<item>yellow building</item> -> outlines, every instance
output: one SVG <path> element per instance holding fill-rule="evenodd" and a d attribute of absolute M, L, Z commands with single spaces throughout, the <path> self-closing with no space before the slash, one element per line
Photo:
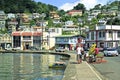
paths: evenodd
<path fill-rule="evenodd" d="M 10 35 L 6 33 L 5 34 L 1 34 L 0 37 L 0 42 L 2 49 L 4 49 L 12 47 L 12 40 L 11 35 Z"/>

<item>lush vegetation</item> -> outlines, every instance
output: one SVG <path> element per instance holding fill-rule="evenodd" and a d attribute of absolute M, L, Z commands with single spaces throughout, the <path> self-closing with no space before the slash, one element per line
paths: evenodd
<path fill-rule="evenodd" d="M 74 22 L 74 24 L 79 26 L 82 27 L 86 25 L 89 26 L 90 29 L 94 29 L 96 24 L 97 24 L 99 20 L 104 18 L 105 19 L 109 18 L 108 22 L 106 23 L 109 24 L 116 25 L 114 24 L 120 25 L 120 19 L 118 18 L 114 18 L 116 15 L 115 16 L 111 15 L 103 15 L 102 13 L 105 9 L 106 11 L 115 6 L 118 6 L 118 11 L 120 8 L 120 1 L 115 1 L 111 3 L 106 4 L 108 5 L 103 5 L 103 6 L 100 4 L 94 5 L 96 6 L 89 11 L 96 10 L 101 10 L 101 13 L 97 15 L 97 17 L 92 19 L 90 23 L 87 19 L 88 19 L 88 13 L 85 13 L 86 9 L 84 5 L 84 4 L 79 3 L 78 5 L 74 6 L 73 10 L 81 10 L 83 11 L 83 15 L 81 16 L 73 16 L 65 15 L 66 12 L 63 10 L 57 10 L 59 9 L 55 6 L 49 4 L 45 4 L 40 2 L 36 2 L 33 0 L 1 0 L 0 3 L 0 10 L 6 11 L 4 12 L 7 13 L 38 13 L 42 14 L 40 13 L 45 13 L 46 15 L 45 19 L 48 20 L 48 27 L 60 27 L 64 24 L 54 24 L 52 19 L 50 19 L 49 14 L 50 11 L 57 11 L 61 18 L 61 22 L 64 22 L 70 20 Z M 30 23 L 30 25 L 34 25 L 36 21 L 37 20 L 32 20 Z M 78 21 L 79 17 L 82 21 L 82 25 L 78 24 L 79 23 L 79 19 Z M 65 31 L 64 34 L 66 34 Z"/>
<path fill-rule="evenodd" d="M 49 5 L 40 2 L 36 2 L 32 0 L 1 0 L 0 3 L 0 10 L 4 10 L 6 13 L 26 13 L 24 12 L 31 13 L 36 12 L 41 13 L 45 12 L 46 13 L 53 10 L 57 10 L 58 8 L 52 5 L 48 4 Z"/>

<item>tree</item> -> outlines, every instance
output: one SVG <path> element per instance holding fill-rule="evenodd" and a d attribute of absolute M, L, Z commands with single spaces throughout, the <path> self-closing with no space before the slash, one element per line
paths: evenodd
<path fill-rule="evenodd" d="M 98 19 L 97 18 L 93 18 L 90 23 L 89 26 L 90 29 L 93 30 L 95 29 L 97 22 L 98 24 Z"/>
<path fill-rule="evenodd" d="M 7 33 L 7 29 L 5 28 L 4 30 L 0 29 L 0 34 L 3 34 Z"/>
<path fill-rule="evenodd" d="M 49 19 L 48 21 L 48 25 L 49 29 L 51 26 L 52 28 L 54 24 L 53 23 L 52 19 Z"/>
<path fill-rule="evenodd" d="M 59 12 L 58 10 L 58 14 L 61 16 L 64 16 L 66 12 L 64 10 L 60 10 Z"/>
<path fill-rule="evenodd" d="M 55 6 L 48 4 L 49 11 L 56 11 L 58 8 Z"/>
<path fill-rule="evenodd" d="M 100 10 L 102 6 L 101 4 L 99 4 L 95 5 L 96 6 L 92 9 Z"/>
<path fill-rule="evenodd" d="M 35 25 L 35 21 L 33 20 L 30 21 L 30 26 Z"/>
<path fill-rule="evenodd" d="M 72 9 L 77 10 L 82 10 L 83 12 L 83 14 L 86 9 L 84 5 L 84 4 L 79 3 L 79 4 Z"/>

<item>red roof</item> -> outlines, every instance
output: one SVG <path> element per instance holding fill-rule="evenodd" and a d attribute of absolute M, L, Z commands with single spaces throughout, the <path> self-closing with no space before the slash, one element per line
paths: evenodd
<path fill-rule="evenodd" d="M 42 35 L 42 33 L 40 32 L 34 32 L 33 35 L 35 36 Z"/>
<path fill-rule="evenodd" d="M 12 36 L 20 36 L 20 31 L 15 31 L 17 32 L 12 32 Z"/>
<path fill-rule="evenodd" d="M 27 32 L 15 31 L 17 32 L 13 32 L 12 35 L 13 36 L 42 36 L 42 33 L 40 32 Z"/>
<path fill-rule="evenodd" d="M 82 10 L 72 10 L 68 12 L 69 15 L 70 13 L 70 15 L 74 13 L 75 12 L 82 12 Z"/>
<path fill-rule="evenodd" d="M 32 36 L 32 32 L 23 32 L 22 31 L 21 36 Z"/>

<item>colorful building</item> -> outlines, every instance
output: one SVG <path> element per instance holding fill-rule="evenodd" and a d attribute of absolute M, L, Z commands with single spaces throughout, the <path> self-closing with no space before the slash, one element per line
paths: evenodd
<path fill-rule="evenodd" d="M 75 50 L 78 45 L 80 44 L 84 44 L 85 41 L 84 38 L 79 35 L 65 35 L 63 36 L 57 36 L 55 39 L 55 43 L 56 47 L 63 47 L 64 49 L 71 50 Z"/>
<path fill-rule="evenodd" d="M 78 16 L 76 15 L 82 16 L 82 10 L 72 10 L 70 11 L 66 14 L 73 16 Z"/>
<path fill-rule="evenodd" d="M 106 47 L 116 47 L 120 45 L 120 26 L 118 25 L 107 25 L 106 26 L 105 21 L 100 21 L 98 25 L 97 25 L 95 30 L 87 30 L 86 34 L 87 32 L 86 43 L 87 47 L 89 47 L 94 43 L 96 43 L 98 47 L 103 47 L 101 48 Z"/>
<path fill-rule="evenodd" d="M 20 47 L 22 51 L 23 50 L 28 49 L 29 46 L 33 46 L 37 48 L 41 49 L 41 39 L 42 33 L 37 31 L 31 31 L 27 29 L 23 31 L 18 31 L 12 32 L 12 44 L 13 42 L 12 46 L 13 48 Z"/>

